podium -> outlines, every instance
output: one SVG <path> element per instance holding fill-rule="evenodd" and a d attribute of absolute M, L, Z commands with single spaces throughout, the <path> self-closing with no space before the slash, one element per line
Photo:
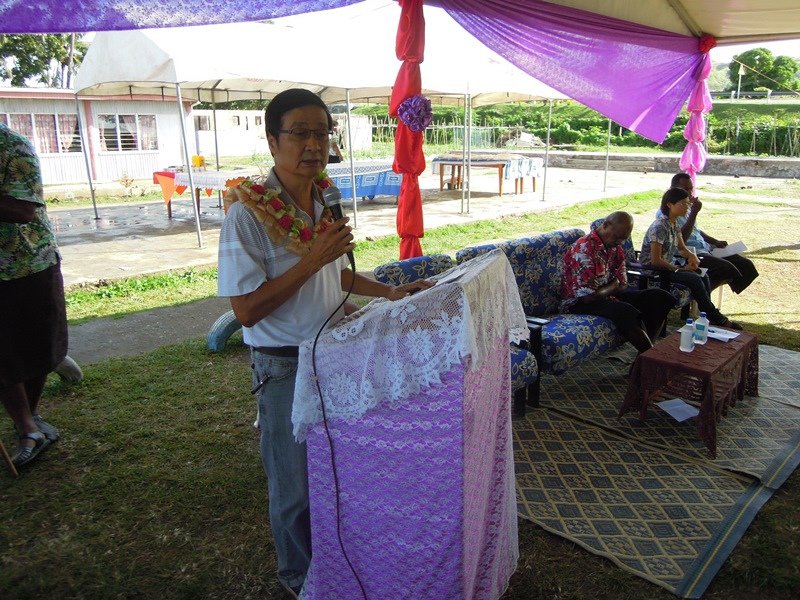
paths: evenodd
<path fill-rule="evenodd" d="M 343 545 L 353 569 L 347 565 L 337 536 L 337 493 L 331 463 L 331 449 L 313 373 L 311 340 L 301 345 L 292 420 L 297 438 L 307 440 L 313 559 L 302 597 L 309 599 L 362 598 L 359 581 L 371 600 L 500 598 L 519 560 L 511 421 L 510 342 L 527 339 L 528 331 L 513 273 L 505 255 L 498 250 L 467 262 L 436 277 L 436 286 L 396 302 L 377 300 L 322 334 L 316 349 L 317 376 L 322 393 L 338 479 L 338 521 Z"/>

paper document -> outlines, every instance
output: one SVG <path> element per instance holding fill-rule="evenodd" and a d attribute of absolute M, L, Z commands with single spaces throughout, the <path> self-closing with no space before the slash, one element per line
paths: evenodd
<path fill-rule="evenodd" d="M 656 404 L 671 416 L 678 422 L 682 422 L 699 414 L 699 409 L 679 398 L 676 398 L 659 402 Z"/>
<path fill-rule="evenodd" d="M 711 251 L 711 255 L 718 258 L 724 258 L 735 254 L 739 254 L 748 250 L 746 246 L 743 241 L 738 241 L 721 248 L 715 248 Z"/>
<path fill-rule="evenodd" d="M 726 342 L 739 336 L 738 332 L 725 329 L 718 328 L 712 327 L 708 327 L 708 337 L 711 338 Z"/>

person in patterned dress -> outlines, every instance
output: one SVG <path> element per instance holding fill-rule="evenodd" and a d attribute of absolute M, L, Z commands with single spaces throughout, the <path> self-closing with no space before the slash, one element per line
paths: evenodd
<path fill-rule="evenodd" d="M 0 123 L 0 400 L 13 422 L 18 436 L 18 444 L 12 459 L 17 468 L 28 464 L 43 450 L 59 438 L 59 431 L 38 415 L 38 407 L 47 375 L 65 359 L 67 348 L 67 325 L 60 253 L 48 218 L 42 193 L 42 182 L 38 157 L 28 139 Z"/>
<path fill-rule="evenodd" d="M 594 315 L 604 317 L 612 321 L 620 333 L 641 353 L 652 347 L 654 338 L 662 328 L 668 313 L 676 304 L 675 298 L 668 292 L 660 288 L 640 289 L 629 289 L 624 251 L 620 243 L 630 237 L 633 225 L 633 218 L 628 212 L 617 211 L 607 216 L 601 225 L 593 231 L 577 240 L 564 254 L 564 268 L 561 292 L 561 312 Z"/>

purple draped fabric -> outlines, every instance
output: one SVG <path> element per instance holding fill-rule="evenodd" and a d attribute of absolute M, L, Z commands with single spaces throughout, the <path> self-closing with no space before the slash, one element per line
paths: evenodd
<path fill-rule="evenodd" d="M 434 598 L 442 600 L 493 600 L 503 595 L 518 560 L 517 529 L 510 410 L 510 359 L 507 337 L 496 340 L 480 369 L 471 370 L 464 364 L 453 367 L 440 382 L 392 407 L 378 407 L 355 421 L 334 420 L 330 423 L 340 487 L 340 521 L 342 538 L 348 557 L 371 600 L 385 600 Z M 340 550 L 336 528 L 336 504 L 329 446 L 322 424 L 312 427 L 307 440 L 312 533 L 312 561 L 303 596 L 309 600 L 362 597 L 357 583 Z"/>
<path fill-rule="evenodd" d="M 335 8 L 357 3 L 362 0 L 238 0 L 234 2 L 223 0 L 70 0 L 57 2 L 52 0 L 40 2 L 13 1 L 0 9 L 0 33 L 61 33 L 165 27 L 255 21 Z"/>
<path fill-rule="evenodd" d="M 695 84 L 704 56 L 699 50 L 697 39 L 581 10 L 536 0 L 427 0 L 427 3 L 442 7 L 469 32 L 490 48 L 532 76 L 641 135 L 659 143 L 663 141 Z"/>

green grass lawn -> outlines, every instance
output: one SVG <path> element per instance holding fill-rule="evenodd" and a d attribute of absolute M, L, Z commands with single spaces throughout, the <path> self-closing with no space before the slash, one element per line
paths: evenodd
<path fill-rule="evenodd" d="M 85 368 L 86 380 L 74 386 L 50 377 L 41 411 L 63 429 L 64 437 L 17 481 L 0 472 L 0 598 L 199 598 L 281 598 L 274 580 L 275 560 L 266 520 L 265 484 L 258 453 L 247 351 L 236 342 L 221 353 L 209 353 L 203 340 L 191 340 L 136 357 L 109 359 Z M 726 291 L 723 310 L 769 343 L 800 351 L 800 300 L 797 295 L 800 213 L 796 200 L 701 188 L 704 205 L 700 223 L 717 237 L 746 242 L 762 276 L 740 297 Z M 704 596 L 709 599 L 796 598 L 800 583 L 800 478 L 796 472 L 763 508 Z M 520 562 L 506 597 L 513 600 L 674 598 L 669 593 L 524 520 L 520 522 Z M 604 200 L 545 213 L 431 230 L 422 241 L 425 251 L 453 253 L 457 248 L 489 240 L 506 239 L 572 226 L 586 228 L 592 219 L 620 208 L 635 214 L 634 241 L 639 242 L 657 204 L 657 192 Z M 193 270 L 71 290 L 68 295 L 71 322 L 195 300 L 213 294 L 216 272 Z M 359 244 L 355 256 L 363 270 L 396 258 L 399 240 L 393 236 Z M 9 446 L 11 435 L 7 419 L 0 433 Z"/>

